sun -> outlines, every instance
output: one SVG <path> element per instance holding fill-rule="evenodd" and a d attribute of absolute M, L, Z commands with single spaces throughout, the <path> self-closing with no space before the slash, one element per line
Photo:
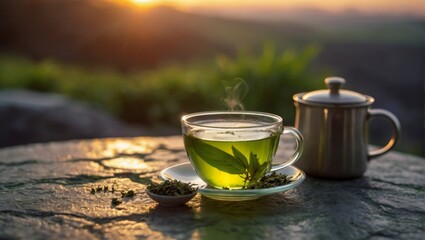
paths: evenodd
<path fill-rule="evenodd" d="M 149 4 L 153 2 L 153 0 L 130 0 L 130 2 L 132 2 L 136 4 L 142 4 L 140 5 L 145 4 Z"/>
<path fill-rule="evenodd" d="M 125 6 L 133 7 L 135 9 L 143 10 L 150 9 L 150 8 L 162 3 L 165 0 L 106 0 L 104 1 L 109 1 L 114 3 L 118 5 Z"/>
<path fill-rule="evenodd" d="M 158 5 L 161 0 L 124 0 L 126 1 L 120 0 L 112 0 L 115 1 L 118 3 L 125 3 L 130 5 L 131 6 L 141 9 L 151 8 L 152 7 Z"/>

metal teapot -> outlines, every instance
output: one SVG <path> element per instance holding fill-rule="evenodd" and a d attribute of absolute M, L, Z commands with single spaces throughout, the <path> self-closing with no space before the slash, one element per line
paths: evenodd
<path fill-rule="evenodd" d="M 345 79 L 338 77 L 329 77 L 324 80 L 329 89 L 315 91 L 307 93 L 300 93 L 293 96 L 294 104 L 296 108 L 295 127 L 301 132 L 304 137 L 304 153 L 295 164 L 309 175 L 322 178 L 341 179 L 353 178 L 362 176 L 366 170 L 369 160 L 382 155 L 386 153 L 392 149 L 398 140 L 400 132 L 400 125 L 398 120 L 393 114 L 388 111 L 380 109 L 369 109 L 374 101 L 374 98 L 351 91 L 340 90 L 345 83 Z M 385 146 L 377 150 L 369 151 L 367 139 L 368 125 L 368 121 L 375 117 L 384 117 L 389 119 L 393 130 L 392 137 Z"/>

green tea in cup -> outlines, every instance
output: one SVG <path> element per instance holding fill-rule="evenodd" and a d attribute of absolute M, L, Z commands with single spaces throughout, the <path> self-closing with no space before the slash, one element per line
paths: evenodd
<path fill-rule="evenodd" d="M 198 176 L 211 187 L 229 189 L 243 189 L 257 182 L 266 174 L 270 171 L 275 171 L 290 165 L 297 161 L 302 151 L 303 140 L 301 134 L 294 127 L 283 127 L 283 121 L 281 117 L 276 115 L 267 113 L 241 111 L 227 112 L 204 112 L 189 114 L 182 117 L 182 126 L 185 148 L 191 163 Z M 283 132 L 283 134 L 289 133 L 295 137 L 297 144 L 297 149 L 290 159 L 279 165 L 274 165 L 273 160 L 279 144 L 280 136 Z"/>

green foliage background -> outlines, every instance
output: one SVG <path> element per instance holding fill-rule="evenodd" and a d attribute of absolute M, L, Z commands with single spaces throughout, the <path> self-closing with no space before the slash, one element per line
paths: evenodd
<path fill-rule="evenodd" d="M 4 56 L 0 58 L 0 88 L 20 88 L 38 91 L 58 93 L 90 103 L 111 113 L 128 122 L 147 125 L 166 125 L 177 127 L 181 114 L 198 111 L 222 110 L 226 109 L 223 100 L 225 96 L 223 81 L 230 81 L 236 78 L 241 78 L 246 81 L 250 89 L 243 101 L 246 110 L 261 111 L 276 113 L 284 117 L 287 125 L 293 124 L 294 108 L 292 101 L 292 95 L 299 92 L 322 88 L 322 80 L 324 75 L 312 75 L 310 69 L 313 61 L 320 49 L 316 46 L 309 46 L 300 50 L 290 49 L 278 52 L 273 43 L 266 43 L 260 53 L 256 54 L 246 50 L 240 50 L 236 57 L 218 56 L 212 61 L 180 65 L 164 66 L 156 69 L 130 73 L 121 73 L 106 69 L 91 70 L 64 65 L 52 60 L 34 61 L 25 58 L 13 56 Z"/>

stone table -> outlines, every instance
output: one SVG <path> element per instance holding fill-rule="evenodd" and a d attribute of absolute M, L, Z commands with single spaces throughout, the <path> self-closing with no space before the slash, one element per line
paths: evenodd
<path fill-rule="evenodd" d="M 188 161 L 183 148 L 182 138 L 177 136 L 154 138 L 119 138 L 47 143 L 7 148 L 0 150 L 0 239 L 216 239 L 283 239 L 425 239 L 425 160 L 411 155 L 393 152 L 373 161 L 364 177 L 345 181 L 329 181 L 307 177 L 304 183 L 294 189 L 255 200 L 240 202 L 226 202 L 214 200 L 198 195 L 185 205 L 177 207 L 162 207 L 149 198 L 144 191 L 149 182 L 159 180 L 158 174 L 163 168 L 179 163 Z M 135 190 L 136 196 L 122 199 L 122 203 L 118 205 L 112 203 L 112 198 L 121 198 L 121 191 Z"/>

